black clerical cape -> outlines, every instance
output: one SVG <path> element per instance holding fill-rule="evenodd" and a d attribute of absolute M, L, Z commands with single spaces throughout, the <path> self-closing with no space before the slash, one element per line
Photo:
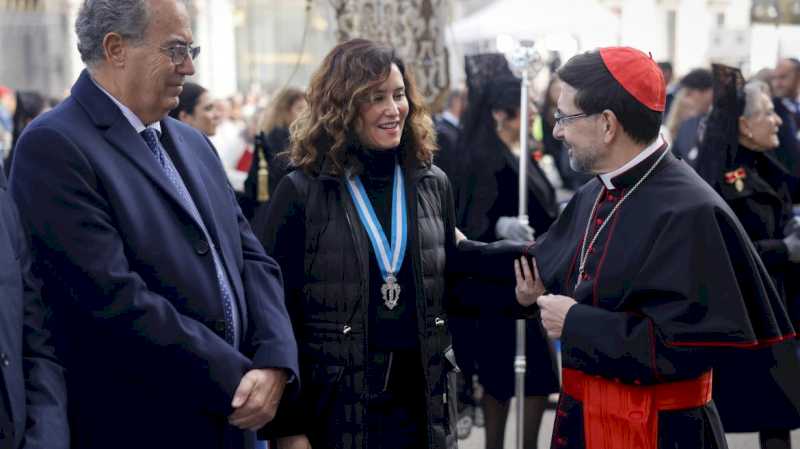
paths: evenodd
<path fill-rule="evenodd" d="M 610 218 L 609 213 L 666 150 L 666 146 L 611 181 L 615 189 L 608 190 L 596 177 L 578 191 L 557 221 L 533 248 L 540 275 L 548 292 L 573 297 L 578 303 L 567 313 L 562 336 L 562 358 L 565 380 L 557 410 L 552 446 L 562 448 L 613 449 L 699 448 L 726 447 L 721 425 L 710 395 L 710 371 L 716 353 L 767 345 L 796 336 L 765 269 L 741 225 L 727 205 L 687 164 L 668 154 Z M 580 252 L 587 226 L 589 242 L 607 217 L 609 221 L 589 250 L 583 277 L 579 280 Z M 590 215 L 597 200 L 596 212 Z"/>

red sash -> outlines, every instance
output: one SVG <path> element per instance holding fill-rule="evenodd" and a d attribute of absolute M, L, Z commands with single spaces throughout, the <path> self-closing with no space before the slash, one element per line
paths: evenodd
<path fill-rule="evenodd" d="M 658 412 L 664 410 L 675 410 L 695 408 L 706 405 L 712 399 L 712 376 L 710 371 L 695 379 L 645 386 L 624 384 L 596 376 L 592 376 L 573 369 L 566 368 L 562 370 L 563 378 L 562 392 L 582 402 L 586 449 L 658 449 Z"/>

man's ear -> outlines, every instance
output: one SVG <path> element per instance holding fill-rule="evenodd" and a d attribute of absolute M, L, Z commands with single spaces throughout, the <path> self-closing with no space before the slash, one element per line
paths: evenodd
<path fill-rule="evenodd" d="M 621 125 L 618 120 L 615 113 L 613 111 L 606 109 L 601 114 L 600 126 L 602 126 L 603 140 L 606 145 L 612 142 L 621 130 Z"/>
<path fill-rule="evenodd" d="M 112 32 L 105 35 L 103 42 L 103 47 L 106 59 L 113 67 L 120 68 L 124 67 L 127 59 L 127 52 L 129 48 L 127 43 L 121 35 Z"/>

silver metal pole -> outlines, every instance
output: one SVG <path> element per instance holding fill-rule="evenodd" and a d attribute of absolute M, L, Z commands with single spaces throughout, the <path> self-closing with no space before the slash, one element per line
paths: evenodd
<path fill-rule="evenodd" d="M 514 67 L 518 69 L 521 75 L 520 118 L 519 192 L 518 219 L 528 225 L 527 204 L 527 165 L 529 161 L 528 143 L 529 127 L 528 113 L 529 105 L 529 76 L 536 73 L 541 67 L 541 58 L 534 46 L 534 42 L 530 40 L 520 40 L 512 59 Z M 517 439 L 516 444 L 516 449 L 524 449 L 524 433 L 525 377 L 527 369 L 526 352 L 526 320 L 516 320 L 516 354 L 514 360 L 515 382 L 516 414 L 517 427 L 516 432 Z"/>
<path fill-rule="evenodd" d="M 527 366 L 526 355 L 526 321 L 519 318 L 516 322 L 516 354 L 514 362 L 514 367 L 516 379 L 515 387 L 517 428 L 516 433 L 517 438 L 516 445 L 517 449 L 524 449 L 524 421 L 525 385 L 525 378 Z M 527 191 L 528 133 L 528 68 L 524 67 L 522 71 L 520 114 L 520 144 L 519 167 L 519 202 L 518 209 L 520 222 L 528 223 L 527 206 Z"/>

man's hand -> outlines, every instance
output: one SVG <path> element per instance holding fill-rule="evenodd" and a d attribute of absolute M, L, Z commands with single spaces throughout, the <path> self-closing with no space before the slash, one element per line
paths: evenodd
<path fill-rule="evenodd" d="M 515 261 L 514 266 L 516 277 L 516 287 L 515 291 L 517 300 L 519 304 L 526 307 L 535 304 L 537 300 L 545 291 L 544 285 L 539 277 L 538 268 L 534 259 L 532 269 L 526 257 L 522 257 Z"/>
<path fill-rule="evenodd" d="M 308 439 L 305 435 L 296 435 L 292 436 L 277 439 L 277 449 L 311 449 L 310 443 Z"/>
<path fill-rule="evenodd" d="M 252 369 L 244 375 L 234 395 L 232 406 L 235 410 L 229 417 L 229 423 L 239 428 L 255 431 L 268 423 L 274 418 L 288 378 L 287 372 L 282 369 L 267 368 L 269 369 Z"/>
<path fill-rule="evenodd" d="M 572 298 L 560 295 L 542 295 L 536 301 L 541 311 L 541 319 L 544 327 L 547 333 L 550 338 L 560 338 L 562 334 L 565 318 L 570 308 L 576 304 L 576 301 Z"/>

